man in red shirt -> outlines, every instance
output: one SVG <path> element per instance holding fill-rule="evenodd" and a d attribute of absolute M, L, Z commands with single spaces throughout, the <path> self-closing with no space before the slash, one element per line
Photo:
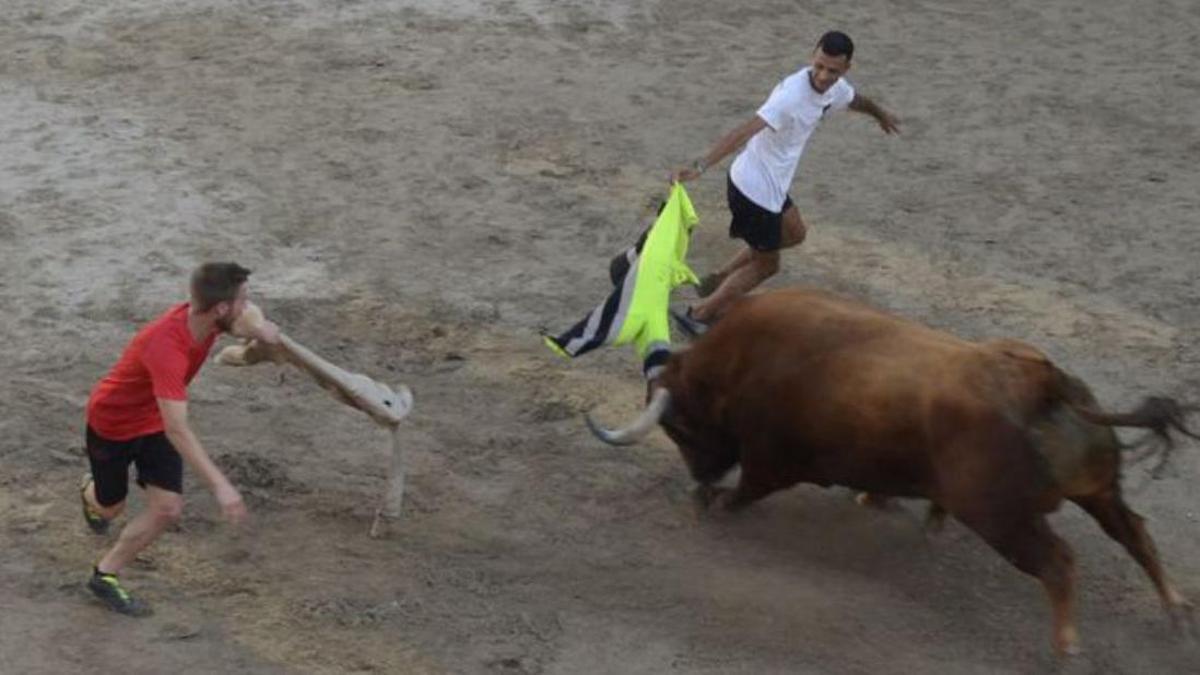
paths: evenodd
<path fill-rule="evenodd" d="M 119 361 L 95 387 L 87 403 L 86 445 L 90 468 L 81 489 L 84 518 L 94 533 L 107 533 L 109 522 L 123 511 L 128 488 L 128 468 L 131 463 L 137 466 L 137 482 L 145 491 L 146 509 L 128 521 L 114 546 L 96 563 L 88 588 L 114 611 L 139 617 L 150 613 L 149 606 L 130 595 L 119 582 L 117 574 L 181 515 L 183 461 L 190 465 L 207 482 L 228 521 L 237 525 L 247 514 L 241 495 L 210 458 L 189 426 L 187 412 L 187 386 L 202 366 L 220 332 L 227 332 L 246 306 L 248 270 L 233 262 L 201 264 L 192 274 L 190 285 L 191 302 L 179 304 L 140 329 L 125 349 Z M 278 342 L 278 327 L 267 321 L 251 337 L 270 343 Z"/>

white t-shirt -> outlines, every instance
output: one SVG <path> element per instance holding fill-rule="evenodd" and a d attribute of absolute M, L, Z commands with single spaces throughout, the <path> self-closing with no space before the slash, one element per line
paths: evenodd
<path fill-rule="evenodd" d="M 782 80 L 756 113 L 769 125 L 753 136 L 731 166 L 730 175 L 732 181 L 743 194 L 760 206 L 775 213 L 780 212 L 784 203 L 801 155 L 809 137 L 827 110 L 844 110 L 855 97 L 854 88 L 843 76 L 822 94 L 813 89 L 809 75 L 810 68 L 806 67 Z"/>

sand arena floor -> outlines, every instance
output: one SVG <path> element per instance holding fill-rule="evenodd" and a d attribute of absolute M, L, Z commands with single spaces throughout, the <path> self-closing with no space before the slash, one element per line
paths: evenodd
<path fill-rule="evenodd" d="M 919 504 L 886 515 L 857 508 L 846 491 L 802 487 L 772 497 L 735 519 L 698 518 L 684 467 L 664 437 L 620 451 L 594 442 L 580 423 L 584 409 L 616 421 L 638 410 L 643 389 L 632 353 L 616 349 L 566 364 L 539 346 L 537 330 L 567 326 L 605 294 L 607 259 L 632 240 L 665 190 L 665 174 L 751 114 L 778 79 L 802 64 L 819 33 L 840 26 L 859 43 L 850 80 L 901 117 L 903 136 L 887 138 L 864 116 L 832 116 L 813 137 L 792 192 L 813 231 L 770 285 L 813 284 L 848 293 L 969 337 L 1006 335 L 1030 340 L 1091 383 L 1106 406 L 1126 407 L 1150 392 L 1200 399 L 1199 310 L 1200 5 L 1186 0 L 1011 2 L 908 0 L 845 3 L 521 0 L 428 3 L 355 0 L 9 0 L 0 7 L 0 563 L 0 672 L 60 674 L 94 668 L 132 673 L 663 673 L 1023 673 L 1055 670 L 1043 592 L 957 524 L 931 543 L 918 531 Z M 214 501 L 189 474 L 187 515 L 127 576 L 158 612 L 142 622 L 106 614 L 80 587 L 104 541 L 85 533 L 75 502 L 85 396 L 138 325 L 182 297 L 186 272 L 207 258 L 234 258 L 254 269 L 253 294 L 287 332 L 342 366 L 414 388 L 418 407 L 403 431 L 410 472 L 404 522 L 384 541 L 365 537 L 386 464 L 387 436 L 291 370 L 206 367 L 191 390 L 196 430 L 248 497 L 253 521 L 237 532 L 218 522 Z M 1052 520 L 1077 553 L 1083 649 L 1064 672 L 1163 673 L 1200 670 L 1200 648 L 1173 636 L 1139 567 L 1071 506 Z M 1200 595 L 1198 448 L 1179 453 L 1173 477 L 1155 482 L 1133 469 L 1126 480 L 1132 506 L 1147 517 L 1169 571 L 1187 594 Z M 722 174 L 714 171 L 689 187 L 703 220 L 691 261 L 704 272 L 730 256 Z"/>

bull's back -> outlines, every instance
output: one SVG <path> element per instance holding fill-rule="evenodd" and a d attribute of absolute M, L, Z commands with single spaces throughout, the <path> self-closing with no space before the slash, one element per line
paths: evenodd
<path fill-rule="evenodd" d="M 852 389 L 862 394 L 907 395 L 933 378 L 944 382 L 962 369 L 965 362 L 978 358 L 979 346 L 955 336 L 822 291 L 803 289 L 788 289 L 759 294 L 742 301 L 704 337 L 693 345 L 687 358 L 689 369 L 734 391 L 773 385 L 772 394 L 781 394 L 780 388 L 825 392 Z"/>
<path fill-rule="evenodd" d="M 1033 347 L 1009 340 L 978 344 L 822 291 L 796 289 L 765 293 L 744 300 L 688 352 L 680 368 L 688 390 L 712 397 L 703 407 L 731 437 L 744 438 L 764 435 L 778 441 L 770 461 L 808 473 L 804 479 L 918 494 L 929 489 L 937 468 L 960 434 L 1010 430 L 1032 420 L 1053 365 Z M 1069 446 L 1076 434 L 1048 425 L 1047 445 Z"/>
<path fill-rule="evenodd" d="M 971 370 L 963 364 L 978 357 L 977 347 L 956 337 L 821 291 L 787 290 L 761 294 L 743 301 L 682 357 L 679 369 L 685 391 L 706 398 L 700 407 L 732 438 L 770 438 L 761 451 L 774 454 L 762 460 L 803 476 L 804 480 L 845 484 L 864 488 L 888 486 L 892 491 L 917 491 L 929 480 L 930 418 L 937 416 L 947 386 Z"/>

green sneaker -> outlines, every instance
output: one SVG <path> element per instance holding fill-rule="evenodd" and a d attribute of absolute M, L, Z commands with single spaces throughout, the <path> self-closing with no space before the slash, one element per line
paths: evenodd
<path fill-rule="evenodd" d="M 121 585 L 116 575 L 103 573 L 95 570 L 87 585 L 89 589 L 113 611 L 130 616 L 143 617 L 153 614 L 151 608 L 145 603 L 131 596 Z"/>
<path fill-rule="evenodd" d="M 82 505 L 83 518 L 93 533 L 102 535 L 108 532 L 110 521 L 94 511 L 86 499 L 85 494 L 87 488 L 93 481 L 91 474 L 89 473 L 84 475 L 79 491 Z"/>

